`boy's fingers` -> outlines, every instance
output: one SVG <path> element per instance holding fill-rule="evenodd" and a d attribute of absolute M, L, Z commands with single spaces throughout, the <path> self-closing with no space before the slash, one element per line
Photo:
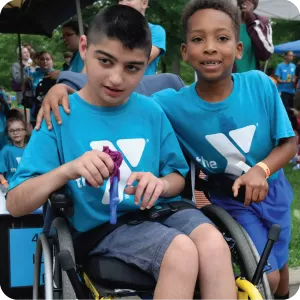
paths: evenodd
<path fill-rule="evenodd" d="M 83 167 L 80 172 L 82 177 L 84 177 L 89 184 L 94 187 L 97 188 L 99 187 L 98 183 L 96 182 L 94 178 L 85 167 Z"/>
<path fill-rule="evenodd" d="M 161 185 L 157 185 L 152 195 L 150 202 L 148 204 L 147 209 L 149 209 L 154 206 L 156 202 L 162 193 L 163 191 L 163 187 Z"/>
<path fill-rule="evenodd" d="M 103 161 L 103 160 L 98 157 L 95 157 L 95 156 L 91 158 L 91 160 L 93 164 L 97 169 L 99 174 L 101 174 L 102 178 L 106 179 L 109 178 L 110 174 L 110 173 L 106 165 Z"/>
<path fill-rule="evenodd" d="M 59 107 L 56 103 L 52 108 L 53 114 L 58 124 L 61 125 L 62 122 L 60 114 Z"/>
<path fill-rule="evenodd" d="M 239 190 L 242 184 L 242 180 L 240 178 L 240 177 L 236 179 L 232 187 L 232 189 L 234 197 L 237 197 L 238 195 Z"/>
<path fill-rule="evenodd" d="M 111 157 L 107 154 L 103 152 L 100 152 L 99 150 L 98 155 L 103 162 L 106 166 L 109 172 L 110 175 L 113 172 L 114 168 L 114 163 Z"/>
<path fill-rule="evenodd" d="M 134 195 L 136 191 L 136 187 L 132 186 L 129 186 L 124 189 L 125 194 L 130 195 Z M 137 205 L 140 203 L 136 203 Z"/>
<path fill-rule="evenodd" d="M 141 207 L 141 208 L 145 209 L 147 207 L 156 187 L 156 186 L 155 182 L 149 182 L 145 190 L 143 197 L 143 201 Z"/>
<path fill-rule="evenodd" d="M 89 161 L 85 163 L 86 168 L 90 174 L 91 174 L 98 185 L 99 186 L 103 185 L 103 179 L 101 175 L 102 175 L 92 161 Z"/>
<path fill-rule="evenodd" d="M 70 114 L 70 109 L 69 100 L 68 96 L 63 96 L 62 101 L 62 105 L 65 112 L 65 113 Z"/>
<path fill-rule="evenodd" d="M 36 124 L 35 129 L 38 130 L 40 129 L 40 126 L 42 122 L 44 113 L 43 108 L 44 107 L 41 107 L 37 115 L 36 120 Z"/>
<path fill-rule="evenodd" d="M 260 190 L 259 188 L 254 188 L 252 192 L 252 197 L 251 199 L 253 202 L 257 202 L 259 200 Z"/>
<path fill-rule="evenodd" d="M 136 181 L 137 177 L 137 172 L 132 172 L 127 181 L 127 185 L 130 186 L 132 186 L 135 181 Z"/>
<path fill-rule="evenodd" d="M 52 125 L 50 111 L 50 106 L 47 104 L 46 103 L 43 107 L 44 112 L 44 116 L 46 124 L 47 124 L 48 130 L 51 130 L 52 129 Z"/>
<path fill-rule="evenodd" d="M 246 186 L 246 191 L 245 200 L 244 204 L 246 208 L 248 206 L 251 204 L 252 196 L 253 188 L 249 187 L 251 186 Z"/>
<path fill-rule="evenodd" d="M 148 180 L 145 176 L 143 179 L 141 179 L 137 186 L 137 187 L 135 195 L 135 203 L 140 203 L 141 199 L 148 184 Z M 141 208 L 142 210 L 142 207 Z"/>

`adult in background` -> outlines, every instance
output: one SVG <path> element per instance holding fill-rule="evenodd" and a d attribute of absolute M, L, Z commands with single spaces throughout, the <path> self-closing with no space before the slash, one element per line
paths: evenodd
<path fill-rule="evenodd" d="M 66 23 L 65 23 L 62 28 L 62 37 L 65 44 L 69 51 L 71 51 L 73 54 L 72 58 L 70 62 L 70 66 L 69 70 L 73 72 L 80 73 L 82 72 L 84 65 L 84 63 L 80 55 L 79 50 L 79 38 L 80 40 L 79 26 L 77 21 L 71 21 Z M 45 77 L 56 81 L 60 74 L 60 71 L 56 70 L 51 72 Z M 85 32 L 87 28 L 84 27 Z"/>
<path fill-rule="evenodd" d="M 241 12 L 240 42 L 242 41 L 244 48 L 243 55 L 241 60 L 236 60 L 235 65 L 234 71 L 239 73 L 257 69 L 260 70 L 260 61 L 264 61 L 268 60 L 274 51 L 274 48 L 272 40 L 272 30 L 271 25 L 268 19 L 264 17 L 258 15 L 254 13 L 254 11 L 258 5 L 259 0 L 237 0 L 237 3 L 240 8 Z"/>
<path fill-rule="evenodd" d="M 21 70 L 21 66 L 19 61 L 18 61 L 14 63 L 13 64 L 11 68 L 11 73 L 12 79 L 11 86 L 12 90 L 16 92 L 16 97 L 18 105 L 21 105 L 22 100 L 23 96 L 22 91 L 22 81 Z M 26 68 L 30 66 L 30 54 L 29 50 L 25 47 L 22 47 L 21 51 L 22 55 L 23 73 L 23 80 L 25 81 L 28 76 L 27 77 Z M 18 55 L 19 51 L 17 51 Z"/>
<path fill-rule="evenodd" d="M 148 22 L 148 24 L 151 30 L 152 36 L 152 48 L 150 56 L 148 68 L 146 70 L 144 75 L 155 75 L 157 72 L 157 68 L 160 57 L 164 55 L 166 51 L 166 33 L 163 27 L 159 25 L 155 25 Z M 138 10 L 144 17 L 149 4 L 149 0 L 119 0 L 118 4 L 129 6 Z"/>
<path fill-rule="evenodd" d="M 296 65 L 292 63 L 293 59 L 294 59 L 294 55 L 292 51 L 287 51 L 284 55 L 284 62 L 280 63 L 277 67 L 275 75 L 278 82 L 278 91 L 280 92 L 283 103 L 286 108 L 293 108 L 293 100 L 295 93 L 296 75 L 295 77 Z"/>
<path fill-rule="evenodd" d="M 64 61 L 65 61 L 62 67 L 63 72 L 64 71 L 68 71 L 70 69 L 70 65 L 73 55 L 73 53 L 68 51 L 69 52 L 65 52 L 64 55 Z"/>

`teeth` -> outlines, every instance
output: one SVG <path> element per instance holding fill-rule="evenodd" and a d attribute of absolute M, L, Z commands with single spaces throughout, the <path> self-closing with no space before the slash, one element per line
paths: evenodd
<path fill-rule="evenodd" d="M 204 65 L 216 65 L 220 63 L 217 62 L 205 62 Z"/>

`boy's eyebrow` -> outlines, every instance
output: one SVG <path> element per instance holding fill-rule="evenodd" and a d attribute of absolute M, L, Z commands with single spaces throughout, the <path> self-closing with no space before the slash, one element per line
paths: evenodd
<path fill-rule="evenodd" d="M 94 51 L 98 54 L 102 54 L 110 58 L 111 58 L 111 59 L 116 61 L 117 59 L 112 55 L 102 50 L 99 49 Z"/>
<path fill-rule="evenodd" d="M 201 33 L 205 31 L 206 30 L 200 29 L 195 29 L 191 30 L 191 33 L 200 32 Z M 231 31 L 227 28 L 218 28 L 214 30 L 217 31 L 229 31 L 229 32 Z"/>
<path fill-rule="evenodd" d="M 94 51 L 98 54 L 102 54 L 106 56 L 115 61 L 117 61 L 117 59 L 112 55 L 102 50 L 99 49 Z M 132 62 L 128 62 L 128 64 L 143 65 L 145 65 L 145 62 L 143 61 L 130 61 Z"/>

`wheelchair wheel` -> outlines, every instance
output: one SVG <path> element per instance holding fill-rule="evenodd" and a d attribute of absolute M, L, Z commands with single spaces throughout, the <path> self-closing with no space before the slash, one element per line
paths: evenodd
<path fill-rule="evenodd" d="M 260 256 L 252 240 L 244 228 L 239 224 L 238 224 L 243 232 L 249 244 L 250 249 L 251 249 L 256 260 L 257 265 L 258 264 L 260 257 Z M 264 273 L 262 279 L 261 283 L 263 286 L 265 292 L 266 298 L 267 299 L 273 299 L 273 297 L 269 284 L 266 273 Z"/>
<path fill-rule="evenodd" d="M 75 293 L 66 272 L 62 270 L 58 262 L 55 258 L 58 252 L 64 250 L 68 250 L 71 254 L 75 262 L 75 258 L 72 238 L 68 227 L 65 221 L 61 218 L 55 218 L 51 226 L 51 237 L 53 237 L 52 249 L 53 257 L 53 279 L 54 289 L 53 298 L 56 299 L 76 299 Z"/>
<path fill-rule="evenodd" d="M 233 266 L 234 272 L 236 276 L 240 276 L 245 278 L 250 281 L 251 281 L 256 269 L 259 256 L 255 247 L 253 243 L 250 243 L 250 238 L 246 237 L 246 236 L 240 225 L 223 209 L 215 205 L 209 205 L 202 208 L 201 211 L 210 219 L 211 219 L 218 228 L 223 234 L 228 243 L 231 250 Z M 260 290 L 261 294 L 264 299 L 272 299 L 269 286 L 266 278 L 259 283 L 258 288 Z"/>

